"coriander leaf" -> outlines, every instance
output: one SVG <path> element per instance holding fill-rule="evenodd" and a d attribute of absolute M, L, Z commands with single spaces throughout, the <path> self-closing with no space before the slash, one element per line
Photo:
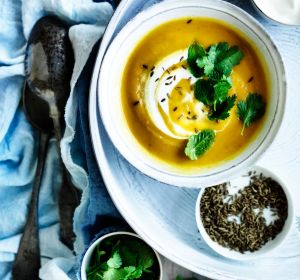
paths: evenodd
<path fill-rule="evenodd" d="M 204 57 L 200 58 L 198 58 L 196 62 L 199 68 L 204 68 L 204 72 L 206 76 L 208 76 L 213 72 L 215 64 L 217 61 L 218 56 L 223 52 L 225 52 L 229 47 L 227 43 L 225 42 L 220 42 L 220 43 L 212 45 L 208 48 L 208 51 Z"/>
<path fill-rule="evenodd" d="M 209 129 L 205 129 L 198 133 L 189 137 L 187 145 L 185 149 L 185 153 L 187 157 L 188 157 L 192 160 L 196 160 L 200 156 L 204 154 L 212 145 L 215 139 L 215 133 L 214 131 Z"/>
<path fill-rule="evenodd" d="M 224 75 L 228 77 L 231 73 L 233 67 L 239 64 L 244 55 L 242 51 L 236 46 L 229 47 L 228 43 L 224 42 L 219 42 L 221 43 L 215 44 L 210 46 L 207 53 L 205 57 L 199 57 L 196 62 L 197 66 L 204 69 L 204 74 L 211 79 L 216 80 L 220 80 Z"/>
<path fill-rule="evenodd" d="M 200 101 L 204 104 L 208 106 L 213 105 L 214 101 L 214 89 L 212 85 L 211 81 L 203 79 L 198 79 L 194 86 L 194 94 L 196 99 Z"/>
<path fill-rule="evenodd" d="M 140 246 L 139 251 L 138 266 L 142 268 L 142 270 L 145 270 L 153 266 L 155 258 L 155 255 L 153 251 L 147 244 L 143 244 L 143 246 Z"/>
<path fill-rule="evenodd" d="M 232 83 L 230 77 L 223 77 L 223 79 L 219 81 L 213 86 L 214 90 L 214 110 L 216 110 L 216 105 L 217 103 L 221 103 L 225 101 L 227 97 L 229 89 L 232 87 Z"/>
<path fill-rule="evenodd" d="M 129 267 L 125 267 L 124 270 L 128 273 L 126 278 L 123 280 L 130 279 L 138 279 L 142 277 L 143 273 L 143 269 L 140 267 L 135 267 L 131 266 Z"/>
<path fill-rule="evenodd" d="M 229 117 L 229 112 L 232 108 L 234 105 L 236 99 L 236 95 L 234 95 L 227 97 L 224 101 L 220 103 L 216 103 L 215 108 L 210 111 L 208 115 L 209 120 L 224 120 Z"/>
<path fill-rule="evenodd" d="M 107 261 L 107 264 L 109 268 L 120 268 L 122 264 L 122 261 L 119 251 L 115 251 L 111 258 Z"/>
<path fill-rule="evenodd" d="M 198 58 L 196 62 L 197 66 L 201 69 L 203 68 L 204 69 L 204 73 L 207 77 L 213 70 L 214 68 L 214 63 L 210 60 L 208 56 L 203 56 L 205 57 Z"/>
<path fill-rule="evenodd" d="M 150 255 L 146 255 L 140 256 L 139 262 L 139 266 L 141 266 L 143 270 L 150 268 L 154 263 L 154 254 L 148 254 Z"/>
<path fill-rule="evenodd" d="M 203 70 L 202 70 L 198 67 L 196 62 L 197 60 L 198 59 L 204 57 L 206 53 L 204 48 L 197 42 L 195 42 L 189 47 L 188 52 L 188 56 L 187 61 L 189 69 L 193 76 L 198 77 L 199 77 L 203 74 Z"/>
<path fill-rule="evenodd" d="M 105 271 L 103 275 L 103 280 L 119 280 L 123 279 L 127 276 L 128 272 L 123 269 L 119 269 L 111 268 L 109 270 Z M 99 280 L 102 279 L 102 278 L 99 278 Z"/>
<path fill-rule="evenodd" d="M 222 52 L 218 58 L 217 64 L 217 68 L 220 69 L 222 69 L 223 75 L 229 76 L 231 73 L 233 67 L 239 64 L 241 60 L 244 56 L 243 52 L 239 50 L 240 49 L 236 46 L 231 46 L 226 52 Z"/>
<path fill-rule="evenodd" d="M 248 127 L 255 121 L 259 119 L 264 115 L 265 111 L 265 103 L 262 98 L 262 96 L 256 93 L 249 93 L 245 101 L 239 101 L 237 105 L 237 113 L 238 117 L 243 123 L 243 128 L 241 133 L 243 136 L 244 129 Z"/>
<path fill-rule="evenodd" d="M 208 48 L 208 52 L 206 57 L 200 58 L 196 61 L 197 65 L 201 68 L 204 68 L 204 72 L 206 76 L 208 76 L 213 72 L 215 63 L 216 63 L 218 57 L 221 53 L 226 51 L 229 47 L 227 43 L 225 42 L 220 42 L 220 43 L 212 45 Z"/>
<path fill-rule="evenodd" d="M 126 245 L 124 245 L 120 247 L 120 253 L 122 260 L 123 267 L 124 266 L 136 266 L 137 262 L 138 253 Z"/>

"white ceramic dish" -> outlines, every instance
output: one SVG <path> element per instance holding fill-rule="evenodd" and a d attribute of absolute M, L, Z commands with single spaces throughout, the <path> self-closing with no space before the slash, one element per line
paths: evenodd
<path fill-rule="evenodd" d="M 249 171 L 256 171 L 256 174 L 262 174 L 266 177 L 271 177 L 281 185 L 286 195 L 288 203 L 288 216 L 286 220 L 283 228 L 281 232 L 272 240 L 268 242 L 261 248 L 257 251 L 253 252 L 246 252 L 243 254 L 239 252 L 226 248 L 211 240 L 204 227 L 202 221 L 200 211 L 200 205 L 201 199 L 205 189 L 201 190 L 198 196 L 195 209 L 195 215 L 198 228 L 202 237 L 209 246 L 215 251 L 221 255 L 228 258 L 237 260 L 242 261 L 260 258 L 264 256 L 269 253 L 276 248 L 281 245 L 288 235 L 290 233 L 294 218 L 294 205 L 288 188 L 284 182 L 280 178 L 270 171 L 261 167 L 257 166 L 251 168 L 246 172 L 234 179 L 234 183 L 231 183 L 231 186 L 243 186 L 245 179 Z"/>
<path fill-rule="evenodd" d="M 81 280 L 87 280 L 86 274 L 86 270 L 89 265 L 92 255 L 96 246 L 107 238 L 109 238 L 113 236 L 131 236 L 142 240 L 143 239 L 136 234 L 129 232 L 125 232 L 119 231 L 121 232 L 115 232 L 104 235 L 98 239 L 89 247 L 84 256 L 81 265 L 81 271 L 80 269 L 81 276 Z M 163 278 L 163 271 L 161 259 L 158 253 L 154 250 L 153 251 L 157 259 L 159 267 L 160 273 L 160 277 L 156 280 L 162 280 Z"/>
<path fill-rule="evenodd" d="M 299 280 L 300 270 L 300 227 L 294 227 L 289 237 L 278 249 L 271 252 L 268 257 L 250 261 L 241 262 L 222 257 L 209 248 L 199 234 L 195 218 L 195 204 L 200 190 L 171 187 L 150 178 L 141 173 L 128 163 L 113 146 L 104 128 L 99 114 L 97 89 L 100 66 L 108 45 L 125 24 L 138 12 L 158 2 L 158 0 L 122 0 L 115 13 L 104 35 L 97 58 L 90 88 L 89 114 L 92 140 L 96 159 L 108 190 L 117 208 L 133 229 L 157 251 L 172 261 L 197 273 L 212 279 L 227 280 L 247 280 L 254 279 L 277 280 L 287 279 L 292 280 Z M 259 164 L 273 170 L 291 186 L 291 190 L 295 203 L 295 211 L 298 221 L 300 221 L 300 209 L 297 202 L 300 195 L 300 182 L 299 171 L 300 145 L 299 138 L 300 116 L 299 105 L 300 97 L 297 93 L 299 86 L 299 69 L 294 58 L 300 58 L 300 48 L 295 46 L 300 40 L 300 34 L 295 29 L 282 26 L 275 27 L 269 22 L 263 22 L 265 27 L 279 45 L 285 59 L 288 75 L 289 93 L 288 106 L 280 132 L 276 140 L 260 160 Z M 229 0 L 229 2 L 237 3 L 250 12 L 254 12 L 251 3 Z"/>
<path fill-rule="evenodd" d="M 284 0 L 286 1 L 278 0 L 267 1 L 263 0 L 252 0 L 252 2 L 257 11 L 268 19 L 269 19 L 275 22 L 287 25 L 294 26 L 300 26 L 300 0 Z"/>
<path fill-rule="evenodd" d="M 225 2 L 208 0 L 188 0 L 184 1 L 173 0 L 157 4 L 139 14 L 122 29 L 110 46 L 104 58 L 101 68 L 98 86 L 98 98 L 101 117 L 110 139 L 124 157 L 134 166 L 145 174 L 162 182 L 178 186 L 192 187 L 207 186 L 222 182 L 223 178 L 229 178 L 246 167 L 251 166 L 270 145 L 274 139 L 282 120 L 285 104 L 285 73 L 281 57 L 271 38 L 257 21 L 242 10 Z M 247 36 L 249 40 L 255 44 L 257 52 L 261 54 L 269 72 L 269 81 L 272 97 L 269 101 L 266 121 L 260 134 L 239 156 L 216 167 L 204 171 L 200 174 L 184 175 L 179 171 L 175 171 L 158 162 L 144 152 L 126 124 L 123 114 L 121 102 L 121 88 L 122 73 L 132 49 L 142 37 L 155 27 L 166 21 L 184 17 L 208 17 L 221 20 L 233 26 Z"/>

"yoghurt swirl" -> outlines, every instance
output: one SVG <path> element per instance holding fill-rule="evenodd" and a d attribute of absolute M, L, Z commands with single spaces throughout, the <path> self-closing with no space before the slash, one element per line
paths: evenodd
<path fill-rule="evenodd" d="M 145 87 L 144 103 L 149 116 L 155 126 L 165 134 L 172 138 L 179 139 L 187 139 L 192 135 L 203 129 L 209 128 L 218 131 L 224 130 L 230 121 L 230 117 L 223 121 L 216 122 L 208 120 L 208 110 L 204 104 L 196 99 L 194 95 L 194 85 L 197 79 L 189 72 L 186 61 L 188 49 L 184 49 L 173 53 L 169 55 L 157 63 L 151 74 L 146 82 Z"/>

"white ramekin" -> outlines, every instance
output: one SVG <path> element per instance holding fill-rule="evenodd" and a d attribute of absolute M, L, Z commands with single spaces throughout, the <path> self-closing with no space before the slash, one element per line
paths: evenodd
<path fill-rule="evenodd" d="M 121 236 L 130 236 L 134 237 L 143 241 L 141 237 L 136 234 L 130 232 L 120 231 L 118 232 L 114 232 L 104 235 L 95 241 L 88 249 L 84 255 L 81 265 L 80 276 L 81 274 L 81 280 L 87 280 L 86 274 L 86 270 L 89 265 L 91 258 L 95 248 L 97 247 L 97 245 L 106 239 L 111 237 L 114 236 L 120 235 Z M 159 278 L 156 280 L 162 280 L 163 278 L 163 273 L 162 262 L 160 257 L 158 253 L 154 250 L 153 251 L 157 259 L 159 267 L 160 273 Z"/>
<path fill-rule="evenodd" d="M 293 224 L 294 216 L 294 210 L 292 198 L 287 186 L 279 177 L 270 171 L 264 168 L 256 166 L 249 169 L 241 175 L 235 179 L 234 179 L 236 183 L 240 180 L 243 181 L 243 177 L 248 176 L 248 171 L 256 171 L 256 174 L 262 174 L 266 177 L 270 177 L 276 181 L 280 184 L 286 196 L 288 204 L 288 216 L 286 220 L 283 228 L 281 232 L 272 240 L 268 242 L 258 250 L 254 252 L 246 252 L 243 254 L 237 251 L 231 250 L 220 245 L 212 240 L 207 233 L 203 225 L 201 217 L 200 208 L 201 199 L 204 192 L 205 188 L 200 191 L 197 200 L 195 210 L 195 215 L 198 228 L 201 236 L 208 245 L 215 251 L 221 255 L 228 258 L 242 261 L 245 260 L 255 259 L 264 256 L 272 251 L 280 245 L 286 238 L 291 230 Z"/>

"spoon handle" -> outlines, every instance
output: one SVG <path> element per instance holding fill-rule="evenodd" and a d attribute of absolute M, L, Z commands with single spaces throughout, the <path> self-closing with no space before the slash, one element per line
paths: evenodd
<path fill-rule="evenodd" d="M 76 207 L 79 205 L 79 192 L 70 181 L 67 170 L 63 163 L 61 156 L 60 144 L 61 140 L 61 133 L 60 114 L 56 105 L 55 101 L 50 104 L 50 116 L 53 120 L 54 132 L 57 144 L 57 148 L 58 152 L 61 162 L 61 166 L 63 175 L 63 179 L 59 195 L 59 205 L 60 227 L 60 239 L 65 245 L 71 249 L 73 249 L 73 244 L 75 240 L 75 235 L 73 231 L 73 218 Z"/>
<path fill-rule="evenodd" d="M 75 210 L 79 203 L 79 193 L 76 188 L 72 185 L 68 176 L 68 172 L 61 161 L 63 173 L 63 180 L 60 191 L 59 198 L 59 205 L 60 227 L 60 239 L 65 245 L 71 249 L 73 249 L 73 244 L 75 240 L 75 235 L 73 231 L 73 218 Z"/>
<path fill-rule="evenodd" d="M 12 271 L 13 279 L 16 280 L 26 280 L 30 279 L 35 280 L 39 279 L 40 257 L 39 237 L 38 230 L 38 206 L 40 186 L 45 160 L 45 158 L 49 141 L 49 134 L 40 131 L 39 140 L 38 162 L 34 181 L 27 219 L 22 237 L 19 246 L 15 261 L 14 262 Z"/>

